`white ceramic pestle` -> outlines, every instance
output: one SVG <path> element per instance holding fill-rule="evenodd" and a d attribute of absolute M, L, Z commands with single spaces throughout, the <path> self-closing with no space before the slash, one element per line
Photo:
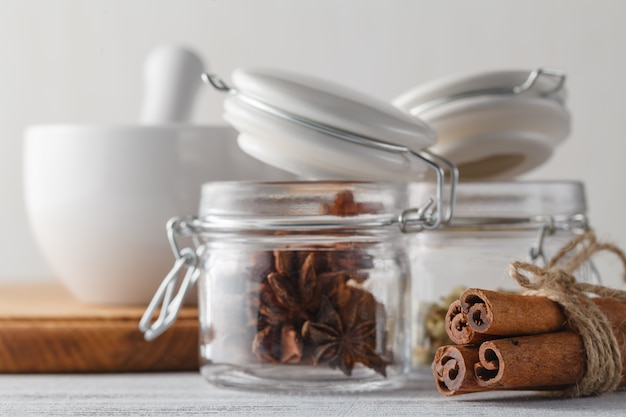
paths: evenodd
<path fill-rule="evenodd" d="M 145 94 L 140 119 L 141 124 L 160 125 L 171 123 L 189 123 L 197 91 L 201 83 L 201 76 L 204 66 L 202 61 L 193 51 L 177 45 L 165 45 L 157 48 L 148 56 L 144 66 L 144 72 Z"/>

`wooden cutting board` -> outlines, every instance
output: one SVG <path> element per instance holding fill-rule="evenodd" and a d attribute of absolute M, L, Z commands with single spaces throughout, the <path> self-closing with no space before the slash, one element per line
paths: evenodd
<path fill-rule="evenodd" d="M 172 371 L 198 370 L 198 316 L 196 307 L 184 307 L 174 325 L 154 341 L 146 342 L 137 327 L 144 310 L 143 306 L 106 306 L 81 304 L 58 284 L 49 283 L 0 285 L 0 372 L 9 373 L 109 372 Z"/>

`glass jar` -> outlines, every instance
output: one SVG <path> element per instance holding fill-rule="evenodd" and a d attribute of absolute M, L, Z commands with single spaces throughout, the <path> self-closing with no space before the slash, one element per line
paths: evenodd
<path fill-rule="evenodd" d="M 512 260 L 530 261 L 541 265 L 576 235 L 588 230 L 584 189 L 582 183 L 562 181 L 538 182 L 461 183 L 457 185 L 455 210 L 450 224 L 435 230 L 426 230 L 421 233 L 409 235 L 410 257 L 412 273 L 412 376 L 431 375 L 430 366 L 436 347 L 451 343 L 445 332 L 444 317 L 448 307 L 466 287 L 513 291 L 521 290 L 516 282 L 508 276 L 508 266 Z M 428 190 L 428 184 L 411 184 L 409 203 L 421 201 Z M 588 281 L 595 279 L 591 264 L 586 263 L 575 273 L 579 279 Z"/>
<path fill-rule="evenodd" d="M 409 264 L 406 256 L 401 214 L 407 200 L 407 185 L 402 183 L 300 182 L 266 183 L 226 182 L 204 184 L 199 218 L 174 218 L 168 226 L 174 250 L 187 266 L 194 264 L 195 272 L 186 271 L 182 289 L 198 283 L 201 373 L 212 383 L 222 386 L 266 390 L 322 391 L 364 391 L 402 386 L 409 370 L 410 336 L 408 326 Z M 195 250 L 181 249 L 184 237 L 193 238 Z M 161 292 L 163 299 L 171 299 L 165 281 Z M 166 303 L 161 310 L 173 312 L 172 303 Z M 148 339 L 162 331 L 153 326 L 154 334 L 146 333 Z M 187 256 L 198 261 L 184 261 Z"/>

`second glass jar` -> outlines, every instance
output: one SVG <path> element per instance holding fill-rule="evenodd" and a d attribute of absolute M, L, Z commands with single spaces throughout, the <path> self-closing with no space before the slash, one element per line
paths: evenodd
<path fill-rule="evenodd" d="M 560 181 L 547 181 L 519 182 L 459 183 L 456 192 L 456 207 L 451 223 L 435 230 L 409 235 L 409 248 L 412 272 L 411 318 L 412 336 L 412 377 L 431 377 L 430 367 L 436 348 L 451 343 L 446 333 L 444 319 L 449 305 L 468 287 L 494 290 L 519 291 L 520 287 L 508 274 L 509 263 L 515 260 L 527 261 L 542 265 L 575 236 L 588 230 L 584 187 L 580 182 Z M 431 190 L 427 184 L 412 184 L 410 190 L 410 203 L 418 204 Z M 591 264 L 587 262 L 576 273 L 577 278 L 586 281 L 597 279 Z"/>

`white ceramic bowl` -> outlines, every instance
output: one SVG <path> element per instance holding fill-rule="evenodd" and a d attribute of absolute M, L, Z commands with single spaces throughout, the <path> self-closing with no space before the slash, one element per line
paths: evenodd
<path fill-rule="evenodd" d="M 24 134 L 24 190 L 28 217 L 38 246 L 58 279 L 80 300 L 91 303 L 146 304 L 170 268 L 174 260 L 165 232 L 165 225 L 169 217 L 197 213 L 202 182 L 223 180 L 272 180 L 293 179 L 292 175 L 268 166 L 248 156 L 237 147 L 236 130 L 226 126 L 202 126 L 182 125 L 160 126 L 109 126 L 52 125 L 29 127 Z"/>

